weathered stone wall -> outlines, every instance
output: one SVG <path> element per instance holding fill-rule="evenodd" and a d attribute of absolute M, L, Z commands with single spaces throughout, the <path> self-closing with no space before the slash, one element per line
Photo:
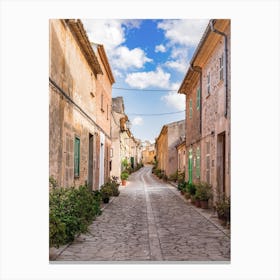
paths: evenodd
<path fill-rule="evenodd" d="M 189 93 L 187 93 L 186 98 L 186 145 L 188 146 L 195 142 L 199 140 L 201 136 L 200 127 L 200 122 L 201 122 L 200 118 L 200 114 L 201 108 L 197 108 L 197 90 L 200 86 L 200 80 L 196 79 Z M 192 103 L 192 116 L 190 116 L 190 100 Z"/>
<path fill-rule="evenodd" d="M 175 122 L 167 125 L 168 127 L 168 154 L 166 170 L 166 175 L 169 176 L 177 171 L 178 167 L 178 156 L 176 146 L 180 141 L 181 138 L 185 136 L 185 119 L 181 121 Z"/>
<path fill-rule="evenodd" d="M 65 22 L 61 20 L 50 20 L 50 58 L 49 73 L 51 80 L 55 82 L 58 87 L 53 86 L 50 82 L 49 115 L 49 174 L 53 176 L 61 186 L 78 186 L 88 182 L 89 157 L 89 136 L 93 134 L 93 189 L 98 188 L 99 176 L 100 138 L 101 126 L 106 135 L 105 162 L 104 174 L 108 178 L 109 170 L 109 159 L 108 150 L 110 146 L 110 113 L 108 119 L 101 119 L 96 115 L 97 107 L 97 98 L 100 94 L 100 83 L 92 71 L 75 37 Z M 75 137 L 80 138 L 80 173 L 78 177 L 74 178 L 74 145 Z M 105 101 L 110 105 L 110 99 L 111 93 L 106 78 L 103 78 L 106 91 L 104 91 Z M 66 98 L 68 96 L 70 100 Z"/>
<path fill-rule="evenodd" d="M 227 108 L 228 112 L 227 117 L 225 117 L 225 99 L 226 95 L 225 80 L 225 75 L 223 80 L 220 80 L 219 71 L 219 59 L 224 52 L 224 46 L 225 42 L 223 37 L 221 36 L 213 51 L 203 69 L 203 75 L 202 106 L 203 110 L 202 115 L 202 180 L 206 181 L 207 177 L 206 173 L 207 165 L 206 160 L 207 148 L 207 142 L 210 143 L 210 166 L 211 164 L 210 173 L 210 183 L 213 185 L 214 191 L 217 187 L 217 161 L 218 135 L 224 133 L 225 133 L 225 191 L 228 196 L 230 193 L 230 100 L 231 98 L 230 91 L 230 27 L 229 25 L 225 32 L 229 36 L 228 45 L 228 50 L 229 54 L 228 63 L 228 74 L 229 80 L 228 89 L 228 104 Z M 207 75 L 209 72 L 211 76 L 211 87 L 210 94 L 207 93 Z"/>

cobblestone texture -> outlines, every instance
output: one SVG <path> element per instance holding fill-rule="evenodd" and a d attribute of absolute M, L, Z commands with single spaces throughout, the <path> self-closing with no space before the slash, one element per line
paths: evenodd
<path fill-rule="evenodd" d="M 129 181 L 126 187 L 121 187 L 121 194 L 112 201 L 104 210 L 101 216 L 96 219 L 89 228 L 89 233 L 80 236 L 57 257 L 55 261 L 179 261 L 230 261 L 230 238 L 211 222 L 204 217 L 191 206 L 181 199 L 179 193 L 167 184 L 161 182 L 151 175 L 151 167 L 145 167 L 130 176 Z"/>

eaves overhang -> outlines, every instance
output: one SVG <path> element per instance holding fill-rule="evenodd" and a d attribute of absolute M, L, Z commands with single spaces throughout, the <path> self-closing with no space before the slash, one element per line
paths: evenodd
<path fill-rule="evenodd" d="M 90 67 L 95 74 L 103 74 L 101 67 L 95 54 L 92 47 L 85 30 L 82 23 L 80 19 L 66 19 L 64 20 L 69 27 L 72 33 L 75 37 L 87 61 Z"/>

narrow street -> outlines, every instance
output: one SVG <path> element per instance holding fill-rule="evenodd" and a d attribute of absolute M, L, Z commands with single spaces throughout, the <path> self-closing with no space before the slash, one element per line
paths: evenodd
<path fill-rule="evenodd" d="M 156 179 L 151 173 L 151 167 L 147 166 L 130 175 L 127 187 L 120 187 L 121 193 L 104 210 L 101 216 L 97 218 L 89 228 L 89 233 L 80 236 L 57 257 L 55 262 L 60 261 L 230 261 L 230 238 L 202 215 L 192 206 L 182 200 L 178 191 L 173 187 Z"/>

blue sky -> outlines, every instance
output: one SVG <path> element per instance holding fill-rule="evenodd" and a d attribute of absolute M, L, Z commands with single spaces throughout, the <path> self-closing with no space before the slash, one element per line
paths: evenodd
<path fill-rule="evenodd" d="M 131 130 L 134 136 L 142 140 L 149 140 L 153 142 L 160 132 L 163 125 L 167 123 L 184 119 L 185 115 L 184 112 L 157 116 L 148 116 L 152 114 L 171 113 L 185 110 L 185 96 L 176 93 L 186 73 L 194 51 L 208 23 L 209 19 L 147 19 L 143 20 L 135 19 L 107 19 L 101 20 L 83 19 L 82 21 L 89 37 L 90 41 L 104 45 L 116 82 L 113 86 L 112 97 L 123 96 L 126 114 L 127 114 L 132 125 Z"/>

